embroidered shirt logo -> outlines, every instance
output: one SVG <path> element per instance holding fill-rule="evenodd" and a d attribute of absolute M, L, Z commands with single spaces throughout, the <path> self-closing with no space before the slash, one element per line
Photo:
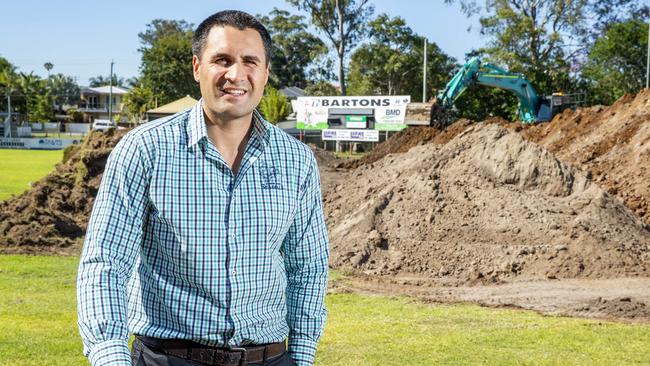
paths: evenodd
<path fill-rule="evenodd" d="M 269 165 L 261 165 L 260 169 L 261 169 L 260 173 L 262 181 L 262 189 L 281 189 L 281 183 L 279 179 L 279 174 L 278 170 L 275 166 Z"/>

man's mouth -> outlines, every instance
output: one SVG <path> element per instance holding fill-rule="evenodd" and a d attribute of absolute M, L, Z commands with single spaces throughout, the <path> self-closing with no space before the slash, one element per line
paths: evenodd
<path fill-rule="evenodd" d="M 219 90 L 225 94 L 236 96 L 242 96 L 246 94 L 248 92 L 244 89 L 238 88 L 234 88 L 226 87 Z"/>

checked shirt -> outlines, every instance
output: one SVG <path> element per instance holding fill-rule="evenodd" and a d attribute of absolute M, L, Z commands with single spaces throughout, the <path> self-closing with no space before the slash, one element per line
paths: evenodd
<path fill-rule="evenodd" d="M 232 346 L 278 342 L 288 337 L 289 352 L 298 365 L 312 364 L 326 315 L 323 301 L 327 283 L 329 244 L 323 216 L 318 168 L 311 149 L 265 121 L 255 112 L 251 134 L 236 177 L 208 138 L 200 100 L 193 109 L 139 127 L 128 133 L 113 150 L 108 160 L 92 213 L 80 262 L 77 282 L 78 320 L 85 353 L 93 365 L 131 365 L 127 339 L 130 333 L 165 339 L 186 339 L 214 346 Z"/>

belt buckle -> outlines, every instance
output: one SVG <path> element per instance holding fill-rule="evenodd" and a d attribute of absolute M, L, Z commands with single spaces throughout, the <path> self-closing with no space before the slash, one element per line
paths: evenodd
<path fill-rule="evenodd" d="M 228 351 L 237 352 L 239 352 L 241 355 L 238 366 L 245 366 L 247 359 L 247 351 L 245 348 L 241 347 L 230 347 L 232 348 L 227 348 Z"/>

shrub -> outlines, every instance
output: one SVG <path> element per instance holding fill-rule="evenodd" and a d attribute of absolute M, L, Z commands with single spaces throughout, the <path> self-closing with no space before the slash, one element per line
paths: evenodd
<path fill-rule="evenodd" d="M 285 119 L 289 115 L 291 108 L 290 102 L 286 96 L 276 89 L 268 85 L 266 87 L 265 93 L 259 105 L 259 110 L 266 120 L 274 124 Z"/>

